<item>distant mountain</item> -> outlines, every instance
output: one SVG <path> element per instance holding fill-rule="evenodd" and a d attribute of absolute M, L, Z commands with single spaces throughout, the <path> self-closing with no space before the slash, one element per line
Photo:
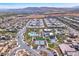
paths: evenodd
<path fill-rule="evenodd" d="M 79 7 L 79 6 L 75 6 L 71 8 L 73 8 L 76 9 L 74 8 L 78 9 Z"/>
<path fill-rule="evenodd" d="M 72 7 L 70 11 L 69 12 L 75 13 L 73 12 L 78 13 L 79 13 L 79 6 L 74 6 L 76 7 Z"/>
<path fill-rule="evenodd" d="M 33 13 L 36 14 L 34 13 L 38 14 L 36 13 L 42 14 L 55 13 L 61 13 L 72 12 L 70 11 L 75 12 L 75 10 L 78 10 L 79 11 L 77 8 L 62 8 L 50 7 L 26 7 L 28 8 L 15 9 L 0 9 L 0 12 L 6 12 L 19 13 L 24 13 L 31 14 Z"/>

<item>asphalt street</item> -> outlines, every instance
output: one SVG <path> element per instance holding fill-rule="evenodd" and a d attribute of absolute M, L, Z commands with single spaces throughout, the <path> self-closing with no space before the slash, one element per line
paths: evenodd
<path fill-rule="evenodd" d="M 27 45 L 28 44 L 23 41 L 24 39 L 24 35 L 23 35 L 26 31 L 26 29 L 27 31 L 26 26 L 24 26 L 23 29 L 22 29 L 17 33 L 16 38 L 17 42 L 19 47 L 17 48 L 16 48 L 10 52 L 10 56 L 14 56 L 17 50 L 21 49 L 25 49 L 30 52 L 32 56 L 40 56 L 37 51 L 36 52 L 33 48 L 32 50 L 31 47 Z"/>

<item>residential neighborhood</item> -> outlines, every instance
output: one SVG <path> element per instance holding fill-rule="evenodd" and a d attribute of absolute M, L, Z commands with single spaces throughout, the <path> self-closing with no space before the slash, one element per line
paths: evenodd
<path fill-rule="evenodd" d="M 66 8 L 62 7 L 64 8 L 55 7 L 57 8 L 53 7 L 26 7 L 28 8 L 10 9 L 6 9 L 1 11 L 1 10 L 0 8 L 0 13 L 4 13 L 0 15 L 0 56 L 79 56 L 79 14 L 75 11 L 73 11 L 77 9 L 72 8 Z"/>

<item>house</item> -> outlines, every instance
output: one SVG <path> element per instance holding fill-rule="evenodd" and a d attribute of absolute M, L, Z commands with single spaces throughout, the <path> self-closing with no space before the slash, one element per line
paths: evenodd
<path fill-rule="evenodd" d="M 56 33 L 56 34 L 60 34 L 60 35 L 64 34 L 64 30 L 62 29 L 55 29 Z"/>
<path fill-rule="evenodd" d="M 69 33 L 69 37 L 72 38 L 77 38 L 79 36 L 75 33 L 71 33 L 73 32 Z"/>

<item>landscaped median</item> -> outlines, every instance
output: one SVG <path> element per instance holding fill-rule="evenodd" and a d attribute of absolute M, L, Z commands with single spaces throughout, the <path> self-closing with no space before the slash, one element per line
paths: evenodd
<path fill-rule="evenodd" d="M 29 36 L 27 31 L 25 34 L 24 32 L 24 41 L 28 43 L 29 43 L 29 45 L 33 44 L 31 43 L 32 39 L 33 38 Z"/>

